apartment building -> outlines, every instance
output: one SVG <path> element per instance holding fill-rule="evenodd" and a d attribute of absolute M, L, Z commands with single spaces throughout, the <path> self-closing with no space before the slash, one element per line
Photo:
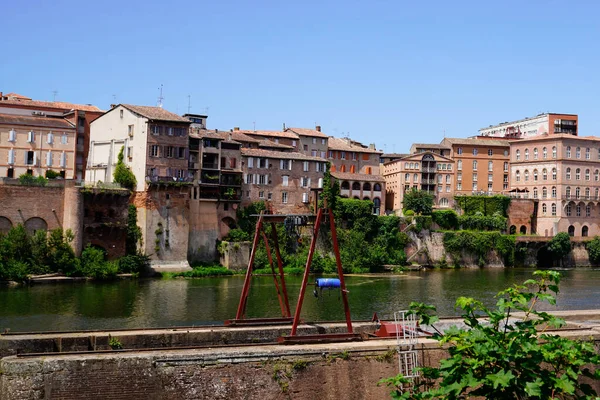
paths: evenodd
<path fill-rule="evenodd" d="M 316 125 L 315 129 L 300 128 L 286 128 L 285 124 L 282 131 L 257 130 L 240 130 L 239 126 L 233 129 L 233 133 L 240 133 L 259 140 L 266 140 L 268 144 L 281 145 L 278 147 L 286 150 L 290 149 L 297 152 L 314 157 L 326 158 L 328 146 L 328 137 L 325 133 L 321 132 L 321 127 Z M 289 146 L 289 148 L 285 148 L 280 146 Z"/>
<path fill-rule="evenodd" d="M 74 161 L 74 169 L 72 174 L 69 174 L 67 169 L 61 169 L 57 162 L 50 167 L 56 167 L 63 171 L 65 176 L 69 176 L 73 179 L 81 180 L 84 178 L 89 144 L 90 122 L 104 113 L 98 107 L 88 104 L 84 105 L 65 102 L 53 101 L 44 101 L 34 100 L 28 97 L 14 93 L 4 94 L 0 92 L 0 114 L 26 117 L 30 116 L 39 117 L 47 117 L 52 119 L 61 118 L 71 123 L 75 130 L 75 134 L 71 139 L 71 143 L 74 147 L 74 153 L 69 154 Z M 66 164 L 70 164 L 67 160 Z"/>
<path fill-rule="evenodd" d="M 582 137 L 569 134 L 548 134 L 510 142 L 511 150 L 510 170 L 511 178 L 511 196 L 538 200 L 537 234 L 544 236 L 553 236 L 559 232 L 567 232 L 572 236 L 591 236 L 600 235 L 600 164 L 600 137 Z M 518 227 L 510 226 L 511 232 L 518 231 Z"/>
<path fill-rule="evenodd" d="M 85 179 L 89 183 L 113 181 L 113 174 L 118 155 L 123 146 L 126 157 L 125 161 L 135 175 L 137 182 L 136 191 L 144 191 L 148 185 L 164 182 L 192 182 L 193 176 L 188 167 L 189 149 L 189 132 L 190 120 L 158 107 L 118 104 L 91 123 L 89 159 Z"/>
<path fill-rule="evenodd" d="M 505 122 L 485 128 L 479 130 L 479 136 L 486 136 L 515 139 L 522 138 L 527 138 L 543 134 L 566 134 L 578 136 L 578 116 L 574 114 L 543 113 L 536 116 L 509 122 Z"/>
<path fill-rule="evenodd" d="M 36 176 L 45 176 L 47 170 L 51 170 L 59 173 L 63 179 L 76 179 L 75 159 L 77 130 L 75 125 L 61 116 L 48 116 L 37 114 L 24 115 L 6 114 L 0 113 L 0 177 L 17 178 L 24 173 Z"/>
<path fill-rule="evenodd" d="M 243 193 L 242 200 L 242 207 L 255 201 L 266 201 L 271 212 L 279 214 L 302 213 L 311 212 L 311 188 L 322 187 L 323 181 L 323 175 L 326 169 L 326 162 L 319 157 L 314 157 L 297 152 L 247 148 L 242 148 L 241 153 L 244 161 L 242 165 L 244 176 L 242 189 Z"/>
<path fill-rule="evenodd" d="M 408 155 L 385 163 L 383 169 L 383 175 L 386 187 L 385 208 L 398 214 L 402 213 L 404 193 L 412 189 L 425 190 L 434 195 L 434 207 L 439 208 L 453 207 L 454 200 L 455 161 L 436 152 L 431 151 L 432 148 L 428 146 L 430 150 Z"/>
<path fill-rule="evenodd" d="M 440 143 L 450 149 L 449 158 L 455 161 L 455 178 L 454 195 L 488 194 L 499 194 L 508 192 L 510 185 L 509 162 L 510 142 L 503 139 L 492 139 L 479 137 L 470 139 L 452 138 L 446 138 Z"/>
<path fill-rule="evenodd" d="M 341 197 L 345 197 L 372 201 L 374 206 L 373 213 L 379 215 L 385 212 L 385 180 L 380 172 L 380 159 L 383 152 L 375 149 L 375 145 L 366 146 L 359 142 L 346 138 L 341 139 L 329 136 L 328 141 L 327 159 L 331 164 L 330 171 L 332 176 L 340 182 Z"/>

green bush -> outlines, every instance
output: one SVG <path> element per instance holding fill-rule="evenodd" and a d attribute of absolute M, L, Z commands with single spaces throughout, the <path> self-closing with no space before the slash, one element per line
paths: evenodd
<path fill-rule="evenodd" d="M 499 232 L 462 231 L 448 232 L 444 233 L 443 241 L 445 250 L 452 255 L 455 262 L 459 260 L 463 251 L 478 256 L 478 265 L 483 266 L 488 262 L 486 258 L 490 251 L 495 249 L 502 258 L 506 266 L 514 265 L 515 251 L 515 240 L 514 236 L 503 235 Z"/>
<path fill-rule="evenodd" d="M 197 267 L 194 267 L 192 271 L 188 271 L 177 273 L 172 274 L 173 277 L 182 277 L 193 278 L 215 276 L 222 276 L 233 275 L 233 271 L 221 266 L 201 266 Z"/>
<path fill-rule="evenodd" d="M 454 230 L 459 228 L 458 216 L 456 212 L 452 210 L 436 210 L 432 212 L 432 218 L 433 222 L 437 224 L 441 229 L 448 230 Z"/>
<path fill-rule="evenodd" d="M 113 278 L 119 273 L 119 263 L 112 261 L 106 261 L 106 253 L 101 249 L 89 246 L 87 246 L 83 251 L 81 256 L 80 265 L 78 272 L 81 275 L 101 280 L 105 280 Z"/>
<path fill-rule="evenodd" d="M 123 273 L 127 273 L 138 274 L 142 273 L 149 267 L 150 263 L 150 257 L 146 255 L 142 254 L 135 254 L 133 255 L 126 255 L 118 259 L 119 272 Z"/>
<path fill-rule="evenodd" d="M 459 224 L 462 228 L 466 230 L 495 231 L 506 231 L 507 223 L 507 218 L 500 216 L 501 215 L 486 216 L 478 214 L 473 215 L 465 215 L 458 217 Z"/>
<path fill-rule="evenodd" d="M 247 241 L 251 240 L 251 236 L 240 228 L 235 228 L 230 230 L 228 234 L 223 240 L 223 241 L 232 242 L 240 242 Z"/>
<path fill-rule="evenodd" d="M 405 192 L 403 199 L 403 210 L 410 210 L 414 211 L 417 215 L 429 215 L 432 213 L 434 198 L 433 194 L 423 190 L 412 189 Z"/>
<path fill-rule="evenodd" d="M 562 264 L 563 258 L 571 252 L 571 245 L 570 238 L 569 234 L 565 232 L 561 232 L 554 236 L 548 244 L 548 249 L 558 261 Z"/>
<path fill-rule="evenodd" d="M 49 179 L 49 180 L 58 178 L 59 176 L 60 178 L 60 173 L 53 170 L 46 170 L 45 174 L 45 178 Z"/>
<path fill-rule="evenodd" d="M 415 215 L 415 212 L 412 210 L 405 210 L 403 213 L 405 217 L 411 217 Z"/>
<path fill-rule="evenodd" d="M 457 195 L 455 198 L 455 204 L 463 210 L 464 215 L 474 215 L 478 212 L 486 216 L 491 216 L 498 212 L 500 216 L 507 217 L 507 210 L 510 204 L 510 197 L 501 195 L 495 195 L 491 196 L 485 195 Z"/>
<path fill-rule="evenodd" d="M 588 251 L 590 261 L 595 264 L 596 264 L 600 263 L 600 237 L 596 236 L 591 241 L 586 244 L 586 247 Z"/>
<path fill-rule="evenodd" d="M 558 328 L 566 325 L 565 321 L 546 312 L 538 311 L 536 305 L 545 302 L 554 307 L 559 289 L 560 274 L 555 271 L 536 271 L 533 278 L 520 285 L 516 285 L 498 293 L 498 300 L 494 309 L 486 307 L 483 303 L 472 298 L 458 297 L 456 307 L 462 310 L 462 318 L 466 327 L 460 328 L 453 326 L 441 333 L 434 325 L 438 320 L 434 306 L 414 302 L 410 304 L 410 312 L 417 315 L 421 325 L 433 326 L 436 332 L 432 337 L 448 349 L 449 356 L 434 367 L 418 367 L 419 379 L 414 381 L 401 375 L 381 381 L 392 387 L 392 397 L 396 399 L 464 399 L 468 398 L 505 399 L 587 399 L 599 398 L 590 383 L 599 379 L 600 358 L 592 340 L 575 340 L 545 331 L 547 327 Z"/>
<path fill-rule="evenodd" d="M 21 185 L 34 186 L 46 186 L 49 180 L 42 176 L 40 176 L 34 177 L 33 175 L 29 174 L 23 174 L 19 176 L 19 182 Z"/>
<path fill-rule="evenodd" d="M 415 217 L 416 221 L 416 225 L 415 227 L 418 233 L 419 232 L 423 230 L 428 230 L 431 228 L 432 224 L 432 217 L 429 215 L 419 215 Z"/>
<path fill-rule="evenodd" d="M 120 185 L 125 188 L 132 190 L 134 189 L 137 183 L 135 176 L 128 166 L 127 167 L 124 161 L 124 146 L 122 146 L 118 155 L 118 158 L 113 175 L 113 180 Z"/>

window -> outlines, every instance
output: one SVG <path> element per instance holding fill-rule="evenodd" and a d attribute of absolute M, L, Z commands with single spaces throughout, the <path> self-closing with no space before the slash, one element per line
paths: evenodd
<path fill-rule="evenodd" d="M 542 171 L 542 178 L 545 182 L 547 179 L 547 170 L 545 167 Z"/>
<path fill-rule="evenodd" d="M 578 168 L 576 169 L 575 178 L 576 180 L 580 180 L 581 177 L 580 176 L 581 171 L 580 168 Z"/>
<path fill-rule="evenodd" d="M 302 177 L 301 180 L 301 186 L 305 188 L 310 186 L 310 178 L 306 177 Z"/>
<path fill-rule="evenodd" d="M 418 182 L 418 174 L 414 174 L 413 177 L 413 182 L 416 182 L 414 183 Z"/>
<path fill-rule="evenodd" d="M 530 171 L 526 170 L 524 172 L 524 180 L 525 182 L 529 181 L 529 172 Z"/>
<path fill-rule="evenodd" d="M 15 142 L 16 140 L 16 131 L 13 129 L 12 128 L 9 132 L 9 142 Z"/>
<path fill-rule="evenodd" d="M 230 166 L 230 168 L 235 169 L 237 165 L 237 159 L 235 157 L 231 157 L 233 158 L 230 158 L 229 162 Z"/>
<path fill-rule="evenodd" d="M 285 175 L 283 176 L 282 177 L 282 186 L 289 186 L 289 176 Z"/>
<path fill-rule="evenodd" d="M 545 146 L 542 151 L 542 155 L 543 159 L 547 159 L 547 149 Z"/>
<path fill-rule="evenodd" d="M 488 156 L 492 156 L 493 154 L 493 150 L 492 149 L 488 149 Z"/>
<path fill-rule="evenodd" d="M 524 160 L 529 160 L 529 150 L 527 149 L 525 149 L 524 154 Z"/>
<path fill-rule="evenodd" d="M 477 182 L 473 182 L 472 186 L 472 190 L 475 191 L 477 191 Z"/>
<path fill-rule="evenodd" d="M 165 157 L 169 158 L 173 158 L 174 154 L 174 147 L 172 146 L 166 146 L 166 155 Z"/>
<path fill-rule="evenodd" d="M 49 150 L 46 154 L 46 165 L 48 166 L 52 166 L 53 157 L 52 156 L 52 152 L 50 151 Z"/>
<path fill-rule="evenodd" d="M 282 160 L 284 159 L 280 160 L 280 169 L 285 170 L 291 170 L 291 160 Z"/>
<path fill-rule="evenodd" d="M 534 160 L 537 160 L 538 158 L 538 149 L 536 148 L 534 148 L 533 152 L 533 156 Z"/>
<path fill-rule="evenodd" d="M 312 151 L 311 149 L 311 156 L 316 157 L 317 155 L 317 150 L 313 149 Z"/>
<path fill-rule="evenodd" d="M 477 173 L 474 173 L 472 178 L 473 182 L 477 182 L 478 178 L 478 177 Z"/>
<path fill-rule="evenodd" d="M 478 150 L 477 148 L 473 148 L 472 153 L 474 156 L 478 155 Z"/>
<path fill-rule="evenodd" d="M 438 175 L 437 178 L 437 183 L 440 184 L 443 182 L 443 177 L 442 175 Z"/>
<path fill-rule="evenodd" d="M 477 169 L 477 160 L 473 160 L 473 170 L 476 171 Z"/>
<path fill-rule="evenodd" d="M 459 147 L 458 149 L 457 147 L 457 154 L 462 155 L 463 153 L 463 149 Z"/>
<path fill-rule="evenodd" d="M 565 190 L 565 195 L 568 200 L 571 196 L 571 189 L 568 185 Z"/>
<path fill-rule="evenodd" d="M 488 182 L 493 182 L 493 174 L 488 174 Z"/>
<path fill-rule="evenodd" d="M 579 217 L 581 216 L 581 207 L 582 206 L 578 205 L 576 207 L 576 216 Z"/>
<path fill-rule="evenodd" d="M 352 152 L 352 160 L 357 160 L 357 154 L 356 152 Z"/>
<path fill-rule="evenodd" d="M 129 159 L 132 159 L 133 155 L 133 148 L 132 146 L 128 146 L 127 149 L 127 155 Z"/>
<path fill-rule="evenodd" d="M 568 204 L 566 207 L 566 214 L 567 216 L 571 216 L 572 214 L 572 209 L 571 204 Z"/>
<path fill-rule="evenodd" d="M 462 160 L 458 160 L 457 163 L 457 170 L 460 170 L 458 171 L 462 170 Z"/>
<path fill-rule="evenodd" d="M 322 158 L 326 158 L 326 153 L 325 151 L 321 151 L 320 153 L 320 157 Z"/>
<path fill-rule="evenodd" d="M 555 146 L 553 146 L 552 151 L 552 158 L 555 159 L 557 158 L 557 150 Z"/>
<path fill-rule="evenodd" d="M 557 172 L 556 168 L 553 168 L 552 171 L 552 179 L 555 180 L 557 179 Z"/>
<path fill-rule="evenodd" d="M 509 166 L 508 162 L 504 162 L 503 168 L 504 172 L 507 172 L 508 170 L 508 166 Z"/>
<path fill-rule="evenodd" d="M 438 185 L 437 190 L 439 192 L 441 192 L 443 190 L 443 186 L 442 185 Z"/>
<path fill-rule="evenodd" d="M 544 202 L 544 204 L 542 204 L 542 213 L 545 215 L 547 212 L 547 206 Z"/>
<path fill-rule="evenodd" d="M 552 203 L 551 208 L 551 214 L 552 216 L 556 216 L 556 204 L 554 203 Z"/>
<path fill-rule="evenodd" d="M 267 184 L 267 175 L 258 175 L 258 183 L 259 185 L 263 185 Z"/>
<path fill-rule="evenodd" d="M 292 140 L 292 146 L 295 147 L 296 147 L 297 142 L 295 141 L 297 140 Z"/>
<path fill-rule="evenodd" d="M 326 139 L 322 138 L 321 140 L 321 144 L 324 145 L 326 144 Z"/>
<path fill-rule="evenodd" d="M 538 190 L 536 186 L 533 190 L 533 198 L 536 199 L 538 198 Z"/>
<path fill-rule="evenodd" d="M 134 131 L 134 125 L 128 125 L 128 135 L 131 137 L 133 137 Z"/>
<path fill-rule="evenodd" d="M 589 160 L 591 157 L 589 156 L 591 156 L 590 152 L 590 148 L 586 148 L 585 157 L 585 159 Z"/>
<path fill-rule="evenodd" d="M 581 149 L 582 148 L 578 147 L 576 149 L 576 158 L 579 159 L 581 158 Z"/>
<path fill-rule="evenodd" d="M 178 147 L 177 150 L 177 154 L 178 158 L 185 158 L 186 148 L 184 147 Z"/>
<path fill-rule="evenodd" d="M 556 187 L 552 187 L 551 193 L 551 197 L 554 198 L 558 197 L 557 196 L 557 189 Z"/>
<path fill-rule="evenodd" d="M 598 200 L 599 198 L 600 192 L 600 188 L 596 187 L 595 190 L 595 199 Z"/>
<path fill-rule="evenodd" d="M 66 168 L 67 164 L 67 154 L 64 152 L 61 153 L 60 163 L 60 167 L 65 168 Z"/>
<path fill-rule="evenodd" d="M 538 180 L 538 170 L 536 169 L 534 169 L 533 174 L 533 180 L 536 181 Z"/>
<path fill-rule="evenodd" d="M 586 217 L 590 217 L 591 215 L 591 207 L 588 205 L 587 204 L 585 211 L 585 215 Z"/>
<path fill-rule="evenodd" d="M 343 151 L 341 151 L 341 159 L 344 160 L 346 159 L 346 153 Z"/>
<path fill-rule="evenodd" d="M 507 184 L 508 182 L 508 176 L 509 175 L 505 174 L 503 176 L 503 182 Z"/>
<path fill-rule="evenodd" d="M 248 168 L 253 168 L 254 166 L 254 159 L 253 157 L 249 157 L 247 163 Z"/>
<path fill-rule="evenodd" d="M 460 190 L 458 191 L 462 190 L 462 184 L 463 183 L 459 182 L 457 184 L 457 190 Z"/>
<path fill-rule="evenodd" d="M 542 189 L 542 197 L 543 199 L 547 198 L 547 189 L 548 188 L 544 187 Z"/>
<path fill-rule="evenodd" d="M 490 161 L 488 163 L 488 171 L 493 171 L 493 163 L 494 162 Z"/>
<path fill-rule="evenodd" d="M 330 150 L 328 152 L 328 158 L 334 158 L 333 152 L 334 151 Z M 406 166 L 409 163 L 405 163 L 405 168 Z"/>
<path fill-rule="evenodd" d="M 305 172 L 309 171 L 309 163 L 308 161 L 304 161 L 303 164 L 303 171 Z"/>
<path fill-rule="evenodd" d="M 493 186 L 492 183 L 489 183 L 488 186 L 488 191 L 490 194 L 493 190 Z"/>
<path fill-rule="evenodd" d="M 571 179 L 571 169 L 570 167 L 566 169 L 566 179 L 569 180 Z"/>
<path fill-rule="evenodd" d="M 279 139 L 277 138 L 275 138 L 274 141 L 276 144 L 279 144 Z"/>
<path fill-rule="evenodd" d="M 516 150 L 515 154 L 516 160 L 517 161 L 521 160 L 520 159 L 520 150 Z"/>
<path fill-rule="evenodd" d="M 167 127 L 167 132 L 168 136 L 173 136 L 174 134 L 174 132 L 173 127 Z"/>
<path fill-rule="evenodd" d="M 121 109 L 120 112 L 120 118 L 123 118 L 123 109 Z"/>
<path fill-rule="evenodd" d="M 566 151 L 566 156 L 567 158 L 571 158 L 571 146 L 567 146 Z"/>
<path fill-rule="evenodd" d="M 586 169 L 585 172 L 585 180 L 588 181 L 590 180 L 590 169 Z"/>
<path fill-rule="evenodd" d="M 50 131 L 47 135 L 47 143 L 49 144 L 53 144 L 54 142 L 54 134 L 51 132 Z"/>
<path fill-rule="evenodd" d="M 590 189 L 589 187 L 585 189 L 585 197 L 588 201 L 590 198 Z"/>
<path fill-rule="evenodd" d="M 317 186 L 318 188 L 322 188 L 323 186 L 323 178 L 319 178 L 318 180 L 318 184 Z"/>
<path fill-rule="evenodd" d="M 317 143 L 317 139 L 316 138 L 312 138 L 312 144 L 316 144 Z"/>
<path fill-rule="evenodd" d="M 304 144 L 306 145 L 303 145 L 303 147 L 304 151 L 308 151 L 308 145 Z"/>
<path fill-rule="evenodd" d="M 27 141 L 28 143 L 32 143 L 35 142 L 35 132 L 33 131 L 29 131 L 28 133 L 28 137 Z"/>
<path fill-rule="evenodd" d="M 459 172 L 457 174 L 457 181 L 462 181 L 462 174 L 463 173 Z"/>
<path fill-rule="evenodd" d="M 518 169 L 515 173 L 515 177 L 517 182 L 521 181 L 520 180 L 520 172 Z"/>
<path fill-rule="evenodd" d="M 446 180 L 445 178 L 446 184 L 450 184 L 451 179 L 450 175 L 446 175 Z"/>
<path fill-rule="evenodd" d="M 302 193 L 302 202 L 304 203 L 308 203 L 309 201 L 309 193 Z"/>
<path fill-rule="evenodd" d="M 405 181 L 410 181 L 410 175 L 411 174 L 407 173 L 405 175 Z"/>
<path fill-rule="evenodd" d="M 264 191 L 259 191 L 259 198 L 263 199 L 264 197 Z"/>
<path fill-rule="evenodd" d="M 600 177 L 599 170 L 596 169 L 594 172 L 594 181 L 599 181 Z"/>
<path fill-rule="evenodd" d="M 283 204 L 287 204 L 288 202 L 288 193 L 286 192 L 282 192 L 282 202 Z"/>
<path fill-rule="evenodd" d="M 580 197 L 580 189 L 578 186 L 575 191 L 575 195 L 576 199 L 579 199 Z"/>
<path fill-rule="evenodd" d="M 159 146 L 157 145 L 151 145 L 150 152 L 150 156 L 153 157 L 158 157 L 159 155 Z"/>
<path fill-rule="evenodd" d="M 446 192 L 448 192 L 449 194 L 450 190 L 450 186 L 446 186 Z"/>
<path fill-rule="evenodd" d="M 157 125 L 152 125 L 151 129 L 151 133 L 154 135 L 159 135 L 161 130 L 161 127 Z"/>

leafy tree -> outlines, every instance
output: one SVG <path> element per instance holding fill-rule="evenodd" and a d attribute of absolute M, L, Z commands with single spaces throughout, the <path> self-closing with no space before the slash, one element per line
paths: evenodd
<path fill-rule="evenodd" d="M 570 236 L 566 232 L 561 232 L 554 236 L 550 241 L 548 245 L 548 250 L 558 259 L 561 264 L 564 257 L 570 253 L 571 249 Z"/>
<path fill-rule="evenodd" d="M 137 210 L 135 205 L 131 204 L 128 208 L 127 230 L 126 241 L 126 254 L 131 255 L 136 255 L 138 252 L 138 246 L 142 246 L 142 233 L 140 228 L 137 224 Z"/>
<path fill-rule="evenodd" d="M 586 248 L 587 248 L 590 260 L 592 263 L 596 264 L 600 263 L 600 237 L 596 236 L 593 240 L 587 243 Z"/>
<path fill-rule="evenodd" d="M 132 190 L 134 189 L 137 183 L 135 176 L 131 170 L 125 165 L 124 160 L 124 146 L 122 146 L 120 151 L 118 155 L 118 158 L 113 175 L 113 180 L 120 185 L 125 188 Z"/>
<path fill-rule="evenodd" d="M 79 261 L 75 255 L 70 243 L 74 240 L 74 236 L 71 230 L 63 231 L 63 228 L 57 228 L 51 231 L 48 239 L 49 257 L 49 265 L 51 270 L 55 272 L 61 271 L 67 275 L 71 275 L 77 271 Z"/>
<path fill-rule="evenodd" d="M 593 399 L 597 395 L 591 386 L 578 378 L 583 376 L 593 379 L 600 379 L 600 370 L 591 370 L 600 365 L 600 358 L 592 342 L 574 340 L 545 332 L 547 326 L 560 327 L 565 325 L 565 321 L 546 312 L 535 310 L 536 304 L 545 301 L 552 305 L 556 303 L 555 296 L 559 290 L 560 273 L 553 271 L 535 271 L 534 278 L 499 293 L 495 309 L 490 309 L 473 298 L 459 297 L 455 305 L 462 310 L 462 318 L 467 328 L 452 327 L 443 333 L 439 331 L 432 337 L 444 345 L 448 345 L 449 358 L 440 361 L 440 367 L 420 367 L 421 379 L 414 382 L 400 375 L 381 381 L 393 387 L 392 397 L 396 399 L 461 399 L 475 397 L 490 399 Z M 435 307 L 413 302 L 410 306 L 410 312 L 417 315 L 421 324 L 433 326 L 438 319 L 435 315 Z M 513 315 L 513 311 L 520 311 L 522 316 Z"/>
<path fill-rule="evenodd" d="M 259 202 L 254 202 L 243 208 L 239 208 L 236 214 L 237 218 L 237 223 L 240 229 L 249 234 L 253 238 L 255 230 L 255 226 L 257 221 L 257 217 L 252 217 L 252 215 L 259 215 L 262 211 L 266 210 L 266 204 L 262 201 L 257 201 Z"/>
<path fill-rule="evenodd" d="M 319 207 L 323 207 L 326 201 L 328 207 L 332 209 L 332 210 L 336 210 L 337 206 L 337 202 L 340 197 L 340 185 L 337 179 L 331 176 L 330 171 L 330 163 L 327 163 L 326 173 L 324 173 L 323 184 L 323 190 L 321 194 L 319 203 Z"/>
<path fill-rule="evenodd" d="M 434 197 L 431 193 L 422 190 L 412 189 L 412 190 L 405 192 L 403 202 L 403 210 L 413 210 L 416 214 L 427 215 L 431 215 L 433 207 Z"/>

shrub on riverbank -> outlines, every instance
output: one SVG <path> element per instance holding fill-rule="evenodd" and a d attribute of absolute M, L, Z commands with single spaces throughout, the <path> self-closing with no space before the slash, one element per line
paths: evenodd
<path fill-rule="evenodd" d="M 461 259 L 461 253 L 464 251 L 478 256 L 478 266 L 484 266 L 487 262 L 487 257 L 490 251 L 495 249 L 500 257 L 502 257 L 505 266 L 510 266 L 514 265 L 516 243 L 514 235 L 504 235 L 499 232 L 460 231 L 459 231 L 455 232 L 444 232 L 443 242 L 445 250 L 452 256 L 455 261 Z"/>
<path fill-rule="evenodd" d="M 201 265 L 199 266 L 194 266 L 191 271 L 178 272 L 172 273 L 164 273 L 161 275 L 165 278 L 172 278 L 179 277 L 194 278 L 214 276 L 223 276 L 234 275 L 234 271 L 228 269 L 224 267 L 217 265 L 213 265 L 209 266 L 205 265 Z"/>

